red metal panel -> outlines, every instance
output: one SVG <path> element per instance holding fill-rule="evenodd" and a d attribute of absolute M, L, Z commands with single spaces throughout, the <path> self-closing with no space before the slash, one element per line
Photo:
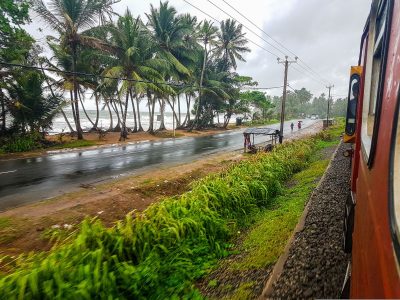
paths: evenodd
<path fill-rule="evenodd" d="M 355 224 L 353 236 L 351 298 L 400 298 L 400 280 L 397 263 L 395 259 L 390 231 L 388 208 L 388 175 L 391 135 L 396 101 L 400 78 L 400 0 L 396 0 L 394 4 L 394 11 L 388 57 L 378 139 L 378 144 L 376 149 L 374 165 L 369 170 L 359 148 L 357 150 L 360 157 L 359 169 L 356 189 L 357 201 L 355 213 Z"/>

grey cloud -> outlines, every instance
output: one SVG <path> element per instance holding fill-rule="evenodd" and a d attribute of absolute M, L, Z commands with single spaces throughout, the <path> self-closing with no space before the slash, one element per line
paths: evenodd
<path fill-rule="evenodd" d="M 343 94 L 347 87 L 347 82 L 349 67 L 357 63 L 360 37 L 369 11 L 370 1 L 362 0 L 345 1 L 341 0 L 332 1 L 310 0 L 297 0 L 289 9 L 276 15 L 263 25 L 263 29 L 295 53 L 329 82 L 335 83 L 338 93 Z M 267 84 L 281 80 L 282 71 L 268 61 L 275 63 L 275 59 L 262 50 L 256 50 L 258 54 L 245 65 L 240 65 L 243 70 L 257 75 Z M 292 84 L 299 88 L 303 85 L 311 90 L 315 95 L 325 91 L 323 85 L 291 69 L 289 78 Z"/>

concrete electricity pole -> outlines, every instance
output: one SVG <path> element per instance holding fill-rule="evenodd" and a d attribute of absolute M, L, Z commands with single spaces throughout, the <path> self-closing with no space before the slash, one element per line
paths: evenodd
<path fill-rule="evenodd" d="M 283 96 L 282 99 L 281 107 L 280 126 L 279 139 L 279 143 L 282 144 L 283 140 L 283 130 L 285 119 L 285 105 L 287 93 L 287 84 L 288 68 L 290 64 L 295 63 L 297 62 L 298 56 L 297 58 L 296 56 L 294 61 L 288 61 L 288 56 L 285 56 L 285 60 L 281 61 L 280 57 L 277 59 L 279 64 L 284 64 L 285 69 L 284 76 Z"/>
<path fill-rule="evenodd" d="M 331 91 L 331 90 L 334 86 L 333 84 L 325 87 L 328 88 L 328 98 L 327 113 L 326 126 L 329 127 L 329 121 L 330 107 Z"/>

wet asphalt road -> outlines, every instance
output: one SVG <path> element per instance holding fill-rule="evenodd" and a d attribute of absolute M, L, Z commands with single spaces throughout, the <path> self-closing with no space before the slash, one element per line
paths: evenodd
<path fill-rule="evenodd" d="M 243 147 L 243 129 L 209 136 L 190 138 L 171 139 L 160 141 L 151 141 L 122 146 L 118 146 L 52 154 L 40 157 L 0 161 L 0 211 L 14 207 L 63 194 L 80 188 L 80 184 L 93 184 L 119 177 L 125 175 L 138 173 L 142 171 L 154 169 L 161 166 L 165 166 L 188 162 L 200 157 L 219 152 L 236 150 Z M 284 136 L 290 136 L 290 122 L 285 122 Z M 308 120 L 303 121 L 303 128 L 310 126 L 319 120 Z M 258 136 L 255 141 L 260 142 L 265 141 L 264 137 Z M 267 126 L 278 129 L 280 124 Z"/>

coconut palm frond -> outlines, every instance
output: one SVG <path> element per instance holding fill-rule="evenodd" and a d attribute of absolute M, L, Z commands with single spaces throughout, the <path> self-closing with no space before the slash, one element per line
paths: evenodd
<path fill-rule="evenodd" d="M 33 0 L 32 2 L 32 6 L 35 12 L 42 18 L 43 18 L 46 23 L 53 29 L 60 33 L 64 30 L 62 22 L 58 19 L 56 15 L 55 15 L 49 10 L 48 10 L 46 6 L 42 0 Z"/>

